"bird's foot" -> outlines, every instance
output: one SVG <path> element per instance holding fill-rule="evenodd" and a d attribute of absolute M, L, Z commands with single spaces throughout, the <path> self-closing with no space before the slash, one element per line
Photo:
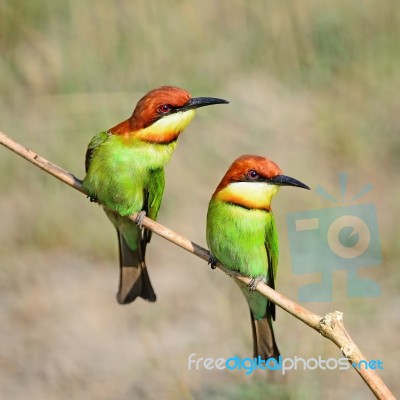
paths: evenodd
<path fill-rule="evenodd" d="M 144 211 L 140 211 L 137 215 L 134 221 L 139 227 L 140 228 L 144 227 L 143 226 L 143 220 L 146 215 L 146 212 Z"/>
<path fill-rule="evenodd" d="M 211 269 L 216 269 L 216 264 L 217 266 L 218 261 L 212 253 L 210 253 L 210 256 L 208 261 L 208 265 L 212 266 L 211 267 Z"/>
<path fill-rule="evenodd" d="M 265 278 L 262 276 L 256 278 L 252 278 L 249 284 L 247 285 L 250 291 L 255 291 L 257 287 L 258 283 L 260 283 Z"/>
<path fill-rule="evenodd" d="M 97 203 L 98 201 L 97 196 L 93 195 L 89 195 L 87 196 L 90 200 L 90 202 L 95 202 Z"/>

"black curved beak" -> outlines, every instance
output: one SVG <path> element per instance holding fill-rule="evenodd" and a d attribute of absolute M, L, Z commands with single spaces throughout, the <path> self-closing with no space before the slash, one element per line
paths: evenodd
<path fill-rule="evenodd" d="M 229 101 L 222 99 L 210 97 L 197 97 L 195 98 L 191 98 L 184 106 L 179 108 L 179 111 L 185 111 L 190 109 L 194 109 L 206 106 L 218 104 L 227 104 L 230 102 Z"/>
<path fill-rule="evenodd" d="M 272 183 L 276 185 L 285 186 L 292 186 L 302 188 L 309 190 L 310 190 L 309 186 L 308 186 L 301 182 L 295 179 L 288 176 L 282 175 L 278 175 L 268 180 Z"/>

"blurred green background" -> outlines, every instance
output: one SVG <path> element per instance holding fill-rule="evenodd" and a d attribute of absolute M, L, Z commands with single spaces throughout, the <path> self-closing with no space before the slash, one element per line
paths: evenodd
<path fill-rule="evenodd" d="M 167 168 L 167 188 L 158 221 L 205 246 L 205 219 L 208 200 L 233 158 L 251 152 L 270 157 L 288 174 L 316 188 L 320 184 L 335 196 L 339 196 L 338 174 L 345 170 L 349 175 L 349 199 L 369 182 L 375 189 L 360 199 L 358 203 L 376 203 L 384 262 L 377 268 L 360 269 L 359 275 L 378 281 L 383 294 L 377 298 L 348 298 L 344 270 L 333 273 L 333 303 L 304 303 L 306 307 L 322 315 L 337 309 L 344 312 L 347 329 L 368 358 L 383 360 L 382 377 L 395 394 L 400 394 L 398 374 L 400 314 L 398 259 L 400 255 L 398 223 L 400 187 L 398 177 L 400 162 L 400 8 L 396 0 L 368 0 L 361 2 L 339 0 L 257 1 L 234 0 L 224 1 L 100 1 L 1 0 L 0 11 L 0 129 L 21 143 L 83 178 L 85 149 L 92 135 L 129 117 L 139 97 L 152 88 L 166 84 L 181 86 L 196 96 L 214 96 L 230 99 L 231 105 L 202 109 L 180 140 L 172 161 Z M 129 306 L 118 306 L 115 299 L 118 278 L 117 245 L 114 229 L 101 210 L 78 193 L 1 147 L 0 154 L 0 385 L 3 398 L 16 399 L 259 399 L 373 398 L 355 371 L 290 371 L 287 375 L 222 371 L 188 370 L 187 359 L 192 352 L 199 357 L 251 356 L 251 333 L 247 306 L 235 284 L 221 273 L 212 271 L 200 260 L 155 236 L 148 251 L 148 266 L 159 301 L 152 305 L 140 300 Z M 319 275 L 296 275 L 292 272 L 285 213 L 334 206 L 314 191 L 283 189 L 273 204 L 280 234 L 281 252 L 277 289 L 296 301 L 299 287 L 319 280 Z M 275 329 L 280 349 L 284 357 L 342 357 L 336 346 L 279 309 Z"/>

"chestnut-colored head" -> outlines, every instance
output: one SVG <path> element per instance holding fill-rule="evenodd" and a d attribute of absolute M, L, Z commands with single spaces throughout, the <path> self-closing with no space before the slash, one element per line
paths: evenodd
<path fill-rule="evenodd" d="M 145 141 L 159 143 L 168 143 L 176 139 L 179 134 L 183 131 L 193 118 L 195 113 L 194 109 L 210 105 L 228 103 L 228 101 L 222 99 L 206 97 L 193 98 L 186 90 L 171 86 L 163 86 L 149 92 L 139 100 L 130 118 L 110 130 L 114 134 L 125 135 L 129 136 L 134 135 L 135 137 Z"/>
<path fill-rule="evenodd" d="M 176 110 L 183 107 L 193 97 L 186 90 L 171 86 L 164 86 L 153 90 L 152 90 L 142 97 L 137 104 L 131 117 L 132 127 L 135 130 L 143 129 L 154 123 L 154 122 L 171 113 L 172 110 Z"/>
<path fill-rule="evenodd" d="M 276 194 L 280 186 L 292 186 L 309 189 L 309 187 L 296 179 L 283 175 L 277 164 L 266 158 L 255 155 L 243 155 L 235 160 L 231 165 L 213 194 L 213 197 L 225 202 L 242 206 L 251 209 L 261 209 L 269 211 L 272 197 Z"/>

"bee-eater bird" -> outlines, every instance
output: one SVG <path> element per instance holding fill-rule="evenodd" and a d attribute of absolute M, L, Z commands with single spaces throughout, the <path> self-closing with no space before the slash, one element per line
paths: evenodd
<path fill-rule="evenodd" d="M 309 189 L 309 187 L 297 180 L 284 175 L 276 164 L 269 159 L 254 155 L 243 155 L 234 161 L 217 187 L 209 203 L 207 218 L 207 243 L 212 255 L 210 261 L 213 268 L 218 260 L 227 268 L 244 276 L 252 278 L 250 286 L 237 282 L 247 300 L 250 309 L 252 328 L 254 357 L 260 356 L 265 360 L 279 357 L 279 351 L 276 344 L 272 326 L 272 319 L 275 320 L 275 304 L 254 290 L 261 280 L 274 289 L 278 263 L 278 239 L 274 217 L 271 210 L 271 200 L 281 186 L 292 186 Z"/>
<path fill-rule="evenodd" d="M 159 210 L 165 185 L 164 174 L 164 166 L 169 161 L 176 146 L 178 137 L 193 119 L 196 108 L 217 104 L 229 103 L 226 100 L 208 97 L 193 98 L 186 90 L 170 86 L 164 86 L 151 91 L 139 100 L 131 117 L 108 130 L 95 135 L 90 142 L 86 154 L 86 175 L 83 181 L 83 187 L 90 198 L 103 206 L 108 217 L 116 227 L 119 241 L 120 280 L 117 301 L 121 304 L 129 303 L 139 296 L 151 302 L 155 301 L 156 297 L 150 281 L 145 262 L 145 252 L 152 233 L 142 228 L 141 222 L 145 214 L 155 221 Z M 137 224 L 127 217 L 137 212 L 141 213 Z"/>

